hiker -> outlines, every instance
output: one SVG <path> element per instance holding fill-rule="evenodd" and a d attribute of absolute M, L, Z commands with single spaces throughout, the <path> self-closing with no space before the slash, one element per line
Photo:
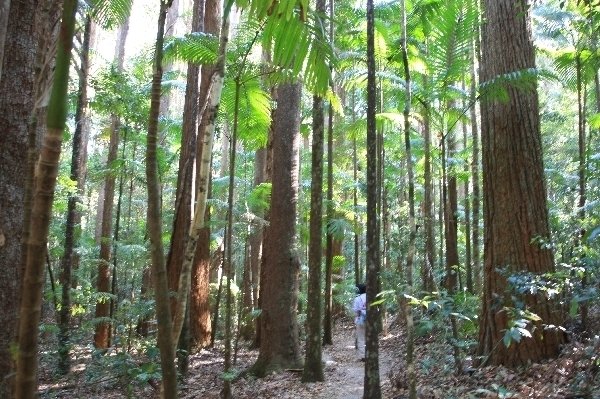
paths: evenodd
<path fill-rule="evenodd" d="M 355 315 L 356 337 L 356 347 L 359 361 L 365 361 L 366 328 L 366 288 L 365 284 L 359 284 L 356 286 L 358 294 L 354 300 L 353 305 L 353 310 Z"/>

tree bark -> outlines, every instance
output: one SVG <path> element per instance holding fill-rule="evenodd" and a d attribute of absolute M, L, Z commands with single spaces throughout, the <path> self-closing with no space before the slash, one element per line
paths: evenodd
<path fill-rule="evenodd" d="M 200 163 L 200 171 L 197 177 L 197 196 L 195 210 L 184 253 L 184 261 L 181 268 L 176 312 L 173 319 L 173 333 L 174 345 L 176 345 L 183 324 L 191 282 L 192 265 L 196 251 L 196 246 L 202 229 L 205 225 L 205 215 L 209 184 L 214 133 L 217 113 L 224 81 L 226 49 L 229 37 L 229 26 L 230 16 L 228 11 L 223 17 L 220 36 L 219 56 L 213 72 L 210 76 L 210 81 L 207 99 L 201 106 L 200 112 L 202 116 L 201 128 L 198 133 L 198 139 L 201 143 L 202 152 L 198 158 Z M 202 98 L 202 91 L 200 97 Z"/>
<path fill-rule="evenodd" d="M 35 397 L 37 393 L 38 343 L 38 330 L 41 311 L 46 251 L 54 190 L 59 165 L 62 136 L 67 116 L 67 97 L 71 52 L 75 27 L 75 17 L 77 6 L 77 0 L 66 0 L 63 9 L 53 82 L 47 117 L 47 130 L 35 173 L 35 184 L 33 194 L 33 202 L 27 247 L 26 265 L 23 284 L 23 294 L 19 316 L 19 331 L 15 396 L 18 399 L 27 399 Z"/>
<path fill-rule="evenodd" d="M 193 263 L 190 299 L 190 333 L 191 347 L 202 348 L 209 346 L 211 342 L 211 321 L 209 297 L 210 269 L 211 265 L 210 250 L 210 229 L 207 222 L 205 226 L 200 229 L 195 256 Z M 194 12 L 198 12 L 198 31 L 204 31 L 218 35 L 220 26 L 219 1 L 212 1 L 196 0 L 194 4 Z M 211 78 L 210 66 L 202 66 L 202 70 L 198 95 L 196 101 L 196 107 L 202 108 L 207 99 Z M 196 160 L 196 176 L 200 175 L 201 162 L 199 162 L 202 152 L 202 140 L 197 140 L 194 148 Z M 202 115 L 197 115 L 198 123 L 197 133 L 204 131 L 206 122 Z M 211 213 L 207 210 L 204 217 L 208 222 Z M 196 187 L 195 192 L 197 197 L 200 187 Z"/>
<path fill-rule="evenodd" d="M 187 80 L 184 103 L 181 144 L 175 201 L 175 210 L 169 251 L 166 264 L 169 282 L 169 290 L 176 293 L 178 288 L 180 268 L 183 262 L 186 235 L 191 222 L 192 192 L 192 185 L 195 156 L 197 122 L 198 114 L 197 109 L 199 86 L 199 66 L 189 62 L 187 69 Z M 201 26 L 200 15 L 200 9 L 204 6 L 203 1 L 195 0 L 193 8 L 191 32 L 198 32 Z M 168 30 L 171 23 L 173 12 L 179 5 L 175 1 L 168 13 L 166 25 Z M 180 348 L 186 353 L 190 353 L 190 340 L 180 340 Z M 161 102 L 161 114 L 168 113 L 167 99 Z M 171 305 L 172 315 L 176 310 L 176 300 L 171 297 Z M 187 360 L 187 356 L 183 356 L 179 365 L 180 369 Z M 192 324 L 188 324 L 188 330 L 193 331 Z M 185 334 L 192 340 L 193 334 Z M 188 322 L 193 321 L 189 317 Z"/>
<path fill-rule="evenodd" d="M 519 307 L 512 301 L 506 276 L 498 269 L 506 269 L 508 273 L 527 272 L 539 275 L 554 270 L 553 253 L 547 244 L 550 232 L 549 228 L 541 142 L 539 109 L 537 91 L 507 87 L 509 99 L 506 103 L 485 97 L 481 102 L 482 122 L 484 224 L 484 288 L 478 354 L 490 363 L 511 366 L 523 365 L 557 355 L 565 335 L 555 327 L 562 324 L 560 311 L 553 300 L 540 295 L 525 295 L 521 298 L 527 309 L 538 315 L 542 322 L 536 322 L 531 338 L 522 336 L 520 343 L 512 342 L 508 348 L 499 348 L 506 330 L 510 327 L 511 317 L 507 309 Z M 529 6 L 510 0 L 486 0 L 482 44 L 481 80 L 487 82 L 503 74 L 535 67 L 535 56 L 531 33 Z"/>
<path fill-rule="evenodd" d="M 323 99 L 318 96 L 313 96 L 312 125 L 313 136 L 312 145 L 310 221 L 309 258 L 308 263 L 309 271 L 307 291 L 307 315 L 306 350 L 305 363 L 302 378 L 302 382 L 315 382 L 324 380 L 322 360 L 321 326 L 321 296 L 322 238 L 322 217 L 323 211 L 322 207 L 323 187 L 323 152 L 324 130 Z M 320 0 L 317 4 L 317 11 L 323 12 L 325 7 L 324 1 Z"/>
<path fill-rule="evenodd" d="M 0 29 L 5 29 L 4 52 L 11 57 L 0 58 L 3 72 L 0 76 L 0 132 L 0 181 L 0 257 L 0 268 L 3 272 L 0 282 L 0 302 L 2 306 L 0 313 L 0 397 L 11 397 L 13 380 L 12 372 L 14 367 L 10 348 L 16 340 L 18 313 L 21 292 L 23 247 L 25 211 L 24 207 L 26 184 L 24 177 L 28 175 L 28 161 L 27 156 L 28 140 L 28 125 L 33 107 L 35 51 L 36 45 L 34 20 L 37 1 L 14 3 L 11 8 L 2 11 L 7 13 L 7 24 L 0 23 Z"/>
<path fill-rule="evenodd" d="M 251 371 L 261 377 L 272 371 L 288 368 L 298 368 L 301 364 L 299 344 L 299 332 L 296 316 L 298 297 L 299 260 L 295 248 L 297 200 L 298 196 L 298 164 L 301 87 L 299 83 L 280 85 L 277 90 L 278 98 L 273 123 L 273 171 L 272 198 L 278 198 L 271 203 L 270 222 L 265 240 L 264 262 L 261 278 L 262 297 L 261 330 L 261 343 L 258 358 Z"/>
<path fill-rule="evenodd" d="M 162 385 L 161 396 L 168 399 L 177 397 L 177 379 L 174 356 L 176 347 L 173 343 L 171 331 L 171 320 L 168 283 L 162 240 L 162 224 L 160 204 L 160 196 L 158 176 L 157 148 L 158 122 L 161 94 L 163 46 L 166 14 L 171 2 L 161 0 L 158 22 L 153 68 L 150 112 L 148 126 L 146 157 L 146 173 L 148 193 L 147 227 L 150 240 L 150 252 L 151 258 L 158 332 L 157 343 L 161 354 Z"/>
<path fill-rule="evenodd" d="M 376 95 L 375 36 L 374 28 L 375 22 L 373 0 L 367 0 L 367 9 L 366 13 L 367 21 L 367 171 L 366 175 L 367 185 L 367 232 L 366 236 L 367 266 L 367 282 L 366 286 L 367 308 L 366 339 L 366 360 L 363 399 L 381 399 L 380 375 L 379 370 L 379 349 L 378 326 L 380 318 L 379 305 L 371 305 L 379 293 L 380 249 L 377 218 L 378 214 L 377 191 L 378 187 L 377 174 L 377 132 L 375 119 L 377 103 Z"/>

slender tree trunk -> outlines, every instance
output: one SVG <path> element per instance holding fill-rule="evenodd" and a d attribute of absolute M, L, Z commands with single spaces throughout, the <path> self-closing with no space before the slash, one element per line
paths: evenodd
<path fill-rule="evenodd" d="M 455 151 L 455 141 L 453 132 L 448 132 L 443 140 L 442 148 L 443 166 L 444 170 L 443 177 L 444 182 L 443 195 L 444 218 L 446 251 L 446 272 L 445 277 L 446 287 L 449 294 L 453 294 L 457 286 L 459 273 L 458 268 L 459 264 L 457 228 L 457 186 L 456 171 L 449 164 L 448 159 L 454 155 Z"/>
<path fill-rule="evenodd" d="M 582 75 L 582 65 L 581 56 L 577 53 L 576 60 L 576 73 L 578 106 L 578 196 L 577 203 L 578 217 L 582 226 L 585 220 L 586 188 L 587 155 L 585 117 L 586 119 L 586 90 Z M 586 302 L 582 302 L 580 308 L 582 329 L 586 332 L 588 321 L 588 308 Z M 583 227 L 576 233 L 576 238 L 577 246 L 581 246 L 583 238 L 586 232 Z M 587 270 L 584 269 L 582 279 L 582 288 L 586 289 L 587 281 Z M 582 254 L 578 257 L 580 260 L 586 255 Z"/>
<path fill-rule="evenodd" d="M 533 322 L 535 329 L 530 329 L 532 337 L 522 336 L 520 342 L 511 342 L 510 347 L 499 347 L 515 316 L 506 309 L 518 310 L 519 306 L 511 297 L 517 293 L 510 290 L 506 275 L 500 272 L 501 267 L 509 273 L 527 272 L 539 276 L 554 270 L 553 253 L 547 244 L 550 234 L 541 143 L 539 108 L 537 91 L 508 87 L 508 101 L 502 102 L 483 97 L 481 105 L 482 116 L 483 182 L 485 232 L 484 257 L 484 285 L 478 355 L 484 357 L 483 363 L 519 366 L 557 355 L 565 335 L 556 328 L 547 327 L 562 325 L 560 307 L 543 295 L 521 295 L 519 301 L 541 318 L 541 322 Z M 485 22 L 482 40 L 481 80 L 485 82 L 503 74 L 535 67 L 535 54 L 531 33 L 530 8 L 523 9 L 520 4 L 510 0 L 485 0 Z"/>
<path fill-rule="evenodd" d="M 474 281 L 474 293 L 480 293 L 482 288 L 482 276 L 480 238 L 480 183 L 480 138 L 477 112 L 475 105 L 471 109 L 472 150 L 471 172 L 472 178 L 472 258 Z M 478 30 L 473 48 L 473 59 L 471 63 L 471 85 L 470 89 L 472 98 L 476 98 L 476 92 L 478 75 L 476 69 L 476 64 L 479 60 L 479 46 L 480 36 Z"/>
<path fill-rule="evenodd" d="M 226 244 L 225 273 L 227 277 L 226 292 L 226 308 L 225 331 L 224 366 L 224 373 L 229 373 L 231 368 L 232 330 L 232 305 L 231 282 L 234 278 L 233 257 L 233 246 L 232 242 L 233 236 L 233 209 L 235 181 L 235 168 L 237 144 L 237 133 L 239 113 L 239 105 L 241 85 L 240 78 L 242 68 L 235 80 L 235 88 L 234 111 L 233 129 L 231 133 L 231 149 L 229 161 L 229 177 L 228 200 L 227 223 L 225 243 Z M 221 395 L 225 399 L 232 399 L 232 393 L 231 380 L 226 377 Z M 245 63 L 245 58 L 241 66 L 243 67 Z"/>
<path fill-rule="evenodd" d="M 58 172 L 62 136 L 67 116 L 67 96 L 69 76 L 69 69 L 75 24 L 75 17 L 77 6 L 77 0 L 66 0 L 64 4 L 57 53 L 54 78 L 47 115 L 47 129 L 35 174 L 35 185 L 27 249 L 27 253 L 20 313 L 15 398 L 20 399 L 34 398 L 37 392 L 38 344 L 38 330 L 41 311 L 45 258 L 54 189 Z"/>
<path fill-rule="evenodd" d="M 407 164 L 409 205 L 409 245 L 406 264 L 406 274 L 407 294 L 413 295 L 413 271 L 414 255 L 416 251 L 416 233 L 415 210 L 414 175 L 414 168 L 412 158 L 412 151 L 410 139 L 411 126 L 410 121 L 411 103 L 412 99 L 411 84 L 411 76 L 408 57 L 407 40 L 407 31 L 406 0 L 401 0 L 401 9 L 402 29 L 401 48 L 405 79 L 405 104 L 403 112 L 404 122 L 404 138 Z M 405 312 L 406 316 L 407 339 L 406 346 L 406 358 L 409 393 L 409 399 L 417 399 L 416 386 L 416 375 L 414 361 L 414 326 L 412 308 L 407 303 Z M 406 300 L 401 301 L 406 303 Z"/>
<path fill-rule="evenodd" d="M 251 303 L 248 305 L 253 309 L 258 308 L 258 294 L 260 282 L 260 263 L 262 250 L 263 234 L 264 228 L 262 223 L 258 223 L 253 226 L 248 239 L 249 245 L 249 269 L 250 275 L 249 282 L 251 290 Z M 265 181 L 266 165 L 266 148 L 261 148 L 256 151 L 254 161 L 254 178 L 253 187 L 257 186 Z M 249 326 L 244 338 L 250 339 L 256 330 L 255 326 L 257 324 L 255 320 L 247 321 Z M 264 214 L 262 212 L 257 215 L 263 218 Z"/>
<path fill-rule="evenodd" d="M 469 178 L 464 183 L 463 189 L 464 195 L 463 202 L 464 200 L 465 230 L 465 274 L 466 288 L 467 292 L 474 294 L 473 277 L 472 256 L 471 233 L 471 204 L 470 199 Z M 463 133 L 463 149 L 467 150 L 468 144 L 468 139 L 467 126 L 464 122 L 462 125 Z M 464 170 L 468 175 L 469 169 L 469 165 L 465 163 Z"/>
<path fill-rule="evenodd" d="M 70 336 L 69 331 L 71 304 L 71 294 L 72 261 L 74 254 L 74 248 L 77 244 L 77 239 L 75 229 L 77 206 L 82 193 L 78 190 L 76 194 L 69 196 L 65 235 L 65 247 L 62 262 L 62 271 L 60 281 L 62 288 L 61 310 L 59 316 L 59 326 L 58 349 L 59 357 L 58 368 L 60 373 L 67 374 L 70 368 L 69 347 Z M 81 56 L 78 100 L 75 118 L 76 127 L 73 137 L 73 144 L 70 177 L 79 187 L 80 175 L 81 154 L 84 141 L 84 121 L 87 104 L 87 89 L 89 66 L 89 58 L 91 27 L 91 17 L 86 14 L 83 43 L 80 52 Z"/>
<path fill-rule="evenodd" d="M 377 151 L 376 110 L 376 82 L 374 30 L 375 21 L 373 0 L 367 0 L 367 96 L 367 234 L 367 282 L 366 286 L 367 308 L 366 339 L 366 357 L 363 399 L 381 399 L 380 375 L 379 370 L 379 340 L 378 336 L 379 312 L 379 305 L 371 305 L 379 292 L 380 250 L 377 217 L 378 206 L 377 201 Z"/>
<path fill-rule="evenodd" d="M 333 307 L 333 292 L 332 288 L 333 260 L 333 243 L 334 239 L 330 229 L 330 224 L 334 218 L 333 199 L 333 134 L 332 117 L 329 118 L 327 141 L 327 196 L 326 217 L 327 223 L 325 259 L 325 305 L 323 319 L 323 345 L 333 345 L 333 321 L 332 317 Z"/>
<path fill-rule="evenodd" d="M 312 123 L 313 138 L 312 143 L 311 182 L 310 232 L 308 267 L 309 271 L 307 293 L 307 325 L 306 354 L 302 382 L 310 382 L 323 381 L 324 377 L 322 361 L 321 318 L 321 305 L 322 230 L 323 164 L 324 121 L 323 110 L 323 99 L 319 96 L 313 96 Z M 325 0 L 319 0 L 317 4 L 317 12 L 324 12 Z"/>
<path fill-rule="evenodd" d="M 422 205 L 423 209 L 423 218 L 425 238 L 424 264 L 421 271 L 421 275 L 423 287 L 426 292 L 432 292 L 434 286 L 433 271 L 436 261 L 434 225 L 435 219 L 433 205 L 434 203 L 431 158 L 431 141 L 430 118 L 430 111 L 428 105 L 423 105 L 423 120 L 424 152 L 424 197 Z"/>
<path fill-rule="evenodd" d="M 263 376 L 272 371 L 302 366 L 299 344 L 299 330 L 296 317 L 298 298 L 298 282 L 300 266 L 295 247 L 296 233 L 296 207 L 298 192 L 298 166 L 301 84 L 281 84 L 277 90 L 278 97 L 273 122 L 273 170 L 272 197 L 279 200 L 271 202 L 270 221 L 265 242 L 264 260 L 261 278 L 261 344 L 257 361 L 252 368 L 252 372 L 258 376 Z"/>
<path fill-rule="evenodd" d="M 110 269 L 113 227 L 113 210 L 116 174 L 112 171 L 118 154 L 120 127 L 120 121 L 118 115 L 111 115 L 110 138 L 107 165 L 108 172 L 104 182 L 104 200 L 102 206 L 102 213 L 100 237 L 100 250 L 97 280 L 97 293 L 111 294 L 111 276 Z M 95 348 L 106 349 L 111 345 L 111 323 L 108 319 L 110 315 L 110 300 L 105 297 L 96 303 L 95 316 L 98 320 L 95 330 L 94 339 Z M 123 72 L 125 50 L 125 44 L 129 28 L 129 19 L 127 19 L 119 30 L 115 55 L 115 66 L 118 72 Z"/>
<path fill-rule="evenodd" d="M 359 251 L 360 247 L 359 243 L 358 210 L 358 172 L 357 141 L 355 136 L 352 143 L 353 165 L 353 180 L 354 184 L 353 191 L 354 224 L 354 275 L 355 285 L 358 285 L 361 281 Z M 355 123 L 355 92 L 353 89 L 352 94 L 352 122 Z"/>
<path fill-rule="evenodd" d="M 162 225 L 160 205 L 160 197 L 158 176 L 157 151 L 158 122 L 161 92 L 163 47 L 166 14 L 171 2 L 161 0 L 158 21 L 154 60 L 150 112 L 148 126 L 146 157 L 146 174 L 148 193 L 147 229 L 150 242 L 156 313 L 158 328 L 158 334 L 157 343 L 161 354 L 162 386 L 162 397 L 168 399 L 177 397 L 177 378 L 175 366 L 175 346 L 171 334 L 171 320 L 168 283 L 162 240 Z"/>

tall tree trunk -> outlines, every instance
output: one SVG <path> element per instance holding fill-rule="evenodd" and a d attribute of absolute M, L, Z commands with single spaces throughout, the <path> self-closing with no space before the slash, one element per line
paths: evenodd
<path fill-rule="evenodd" d="M 102 213 L 100 237 L 100 251 L 96 286 L 98 293 L 111 294 L 111 275 L 110 270 L 113 227 L 113 210 L 116 174 L 112 170 L 118 155 L 120 127 L 120 121 L 118 115 L 111 115 L 110 136 L 109 149 L 107 159 L 107 172 L 104 183 L 104 200 L 102 206 Z M 96 303 L 95 316 L 98 321 L 96 325 L 94 337 L 94 346 L 99 349 L 107 349 L 111 344 L 111 323 L 108 319 L 110 315 L 110 300 L 104 296 L 100 301 Z M 117 72 L 123 72 L 125 45 L 129 29 L 129 21 L 128 17 L 119 30 L 116 47 L 114 61 Z"/>
<path fill-rule="evenodd" d="M 0 302 L 2 306 L 0 313 L 0 397 L 12 397 L 13 372 L 13 360 L 10 347 L 15 344 L 22 277 L 22 261 L 25 252 L 22 245 L 25 231 L 25 200 L 26 182 L 23 177 L 28 175 L 28 160 L 27 156 L 28 140 L 28 125 L 33 107 L 35 51 L 36 47 L 34 19 L 37 1 L 14 3 L 11 8 L 2 11 L 7 13 L 7 24 L 0 23 L 0 29 L 6 29 L 6 38 L 4 42 L 4 52 L 11 57 L 0 57 L 3 72 L 0 76 L 0 132 L 0 181 L 0 257 L 0 268 L 3 272 L 0 282 Z"/>
<path fill-rule="evenodd" d="M 482 287 L 482 276 L 480 238 L 480 177 L 480 134 L 479 130 L 478 117 L 475 105 L 471 109 L 472 152 L 471 170 L 472 180 L 472 258 L 474 281 L 474 291 L 480 294 Z M 478 77 L 476 66 L 480 59 L 480 33 L 478 29 L 473 47 L 473 55 L 471 65 L 471 83 L 470 90 L 472 99 L 476 97 L 476 92 Z M 479 0 L 477 0 L 477 6 L 479 10 Z"/>
<path fill-rule="evenodd" d="M 424 258 L 421 273 L 422 284 L 425 291 L 430 292 L 434 290 L 434 285 L 433 270 L 435 266 L 436 260 L 434 225 L 435 219 L 433 206 L 434 202 L 433 195 L 432 167 L 431 162 L 431 141 L 430 114 L 429 105 L 423 105 L 423 126 L 424 148 L 424 196 L 422 205 L 423 209 L 423 218 L 425 239 Z"/>
<path fill-rule="evenodd" d="M 70 336 L 69 331 L 71 304 L 71 290 L 72 262 L 74 254 L 74 248 L 77 244 L 75 229 L 77 206 L 82 192 L 78 189 L 77 193 L 69 196 L 65 234 L 65 244 L 60 282 L 62 286 L 62 294 L 61 309 L 59 317 L 59 334 L 58 341 L 59 347 L 58 352 L 59 356 L 58 367 L 60 373 L 67 374 L 70 368 L 69 345 Z M 91 30 L 91 18 L 89 14 L 85 16 L 85 24 L 83 41 L 80 53 L 81 54 L 79 75 L 78 100 L 75 116 L 75 131 L 73 137 L 73 144 L 71 162 L 70 179 L 79 186 L 81 178 L 80 171 L 82 147 L 84 143 L 84 121 L 88 101 L 87 94 L 87 89 L 89 66 L 89 57 Z"/>
<path fill-rule="evenodd" d="M 380 375 L 379 370 L 379 340 L 378 336 L 379 312 L 379 305 L 371 305 L 379 293 L 380 249 L 377 218 L 378 205 L 377 200 L 377 148 L 376 113 L 377 101 L 376 97 L 375 40 L 374 26 L 375 24 L 373 0 L 367 0 L 367 128 L 367 233 L 366 237 L 367 255 L 367 282 L 366 286 L 367 308 L 366 339 L 366 360 L 363 399 L 381 399 Z"/>
<path fill-rule="evenodd" d="M 36 167 L 31 217 L 27 247 L 26 266 L 24 275 L 23 292 L 19 317 L 19 330 L 15 398 L 20 399 L 35 398 L 37 391 L 37 379 L 38 329 L 41 311 L 46 250 L 54 189 L 58 172 L 62 137 L 67 117 L 67 96 L 69 76 L 69 70 L 75 25 L 75 17 L 77 6 L 77 0 L 66 0 L 64 4 L 55 66 L 54 77 L 47 115 L 47 130 L 39 160 Z"/>
<path fill-rule="evenodd" d="M 578 217 L 582 226 L 584 225 L 585 217 L 586 193 L 587 149 L 586 146 L 586 129 L 585 125 L 586 111 L 586 89 L 582 75 L 583 69 L 581 57 L 578 53 L 576 56 L 576 76 L 578 104 L 578 197 L 577 201 Z M 582 329 L 586 332 L 588 321 L 588 307 L 586 302 L 583 302 L 580 307 Z M 576 234 L 576 241 L 578 246 L 582 245 L 581 241 L 585 235 L 585 228 L 581 227 Z M 587 279 L 587 270 L 584 269 L 582 280 L 582 286 L 586 289 Z M 585 255 L 583 254 L 577 258 L 581 260 Z"/>
<path fill-rule="evenodd" d="M 327 196 L 326 217 L 327 223 L 325 259 L 325 304 L 323 319 L 323 345 L 333 345 L 333 314 L 333 292 L 332 288 L 333 260 L 333 243 L 334 239 L 330 229 L 330 224 L 334 218 L 333 199 L 333 133 L 332 118 L 329 118 L 327 141 Z"/>
<path fill-rule="evenodd" d="M 166 264 L 169 282 L 169 290 L 175 293 L 178 289 L 180 267 L 183 262 L 185 239 L 191 222 L 192 188 L 195 154 L 197 118 L 197 110 L 199 75 L 199 66 L 189 62 L 187 69 L 187 80 L 184 103 L 181 143 L 175 203 L 175 213 L 173 223 L 170 246 Z M 190 318 L 187 318 L 189 334 L 185 334 L 186 340 L 180 339 L 179 346 L 183 355 L 179 357 L 178 367 L 180 371 L 186 368 L 191 342 L 193 326 Z M 192 32 L 198 32 L 201 26 L 200 17 L 200 8 L 203 8 L 203 2 L 196 0 L 193 7 L 192 26 Z M 178 0 L 172 6 L 167 16 L 167 29 L 173 23 L 170 19 L 174 11 L 178 9 Z M 161 102 L 161 113 L 166 114 L 168 110 L 167 99 Z M 171 301 L 172 315 L 175 311 L 176 303 L 173 297 Z"/>
<path fill-rule="evenodd" d="M 261 344 L 258 358 L 252 369 L 253 373 L 259 376 L 263 376 L 272 371 L 288 368 L 296 368 L 301 365 L 299 342 L 299 332 L 296 316 L 298 297 L 299 259 L 295 249 L 296 229 L 296 206 L 298 194 L 298 166 L 301 84 L 281 84 L 277 89 L 278 99 L 273 121 L 273 171 L 272 198 L 279 199 L 271 202 L 270 223 L 265 241 L 265 247 L 261 289 L 262 306 L 261 321 Z"/>
<path fill-rule="evenodd" d="M 408 57 L 407 40 L 407 23 L 406 0 L 401 0 L 401 19 L 402 29 L 401 48 L 405 79 L 405 104 L 403 112 L 404 124 L 404 136 L 406 156 L 406 163 L 408 178 L 409 226 L 409 245 L 406 264 L 406 275 L 407 293 L 413 295 L 413 271 L 414 255 L 416 251 L 416 234 L 415 209 L 414 176 L 414 170 L 410 137 L 411 128 L 410 117 L 412 96 L 411 87 L 411 76 Z M 416 390 L 416 375 L 414 361 L 414 326 L 412 308 L 406 303 L 406 299 L 404 299 L 406 319 L 407 338 L 406 347 L 406 358 L 409 393 L 409 399 L 416 399 L 417 395 Z"/>
<path fill-rule="evenodd" d="M 171 316 L 168 283 L 162 240 L 162 223 L 160 205 L 160 197 L 158 176 L 157 149 L 158 123 L 161 93 L 163 46 L 166 14 L 171 2 L 161 0 L 153 66 L 153 73 L 150 112 L 148 126 L 146 156 L 146 174 L 148 193 L 147 228 L 150 241 L 152 270 L 158 331 L 157 343 L 161 354 L 162 386 L 162 397 L 167 398 L 177 398 L 177 378 L 174 359 L 175 349 L 171 335 Z"/>
<path fill-rule="evenodd" d="M 251 228 L 248 240 L 249 247 L 248 262 L 248 276 L 249 292 L 250 298 L 244 298 L 244 304 L 246 311 L 258 308 L 258 290 L 260 282 L 260 262 L 262 250 L 263 234 L 264 228 L 262 223 L 255 223 Z M 256 149 L 254 160 L 254 176 L 253 187 L 257 186 L 265 181 L 266 153 L 266 148 Z M 245 339 L 250 340 L 255 332 L 256 320 L 249 320 L 246 315 L 245 326 L 242 334 Z M 261 217 L 265 215 L 260 211 L 257 216 Z M 258 212 L 254 211 L 255 215 Z"/>
<path fill-rule="evenodd" d="M 444 183 L 443 188 L 444 228 L 444 233 L 446 247 L 445 272 L 445 285 L 449 294 L 453 294 L 456 290 L 458 279 L 458 268 L 459 264 L 457 226 L 457 184 L 456 171 L 450 165 L 449 158 L 454 156 L 455 150 L 455 140 L 453 132 L 448 132 L 443 139 L 442 146 L 443 178 Z"/>
<path fill-rule="evenodd" d="M 473 277 L 472 256 L 471 233 L 471 204 L 470 197 L 469 178 L 464 183 L 463 190 L 464 194 L 463 203 L 464 205 L 465 231 L 464 235 L 465 239 L 465 280 L 467 292 L 474 294 Z M 468 131 L 466 123 L 462 123 L 463 137 L 463 149 L 466 151 L 468 147 Z M 464 168 L 464 172 L 468 175 L 470 164 L 465 163 Z"/>
<path fill-rule="evenodd" d="M 229 159 L 229 166 L 228 205 L 226 220 L 225 248 L 224 271 L 226 278 L 226 297 L 224 353 L 224 373 L 229 373 L 231 368 L 232 329 L 232 305 L 231 282 L 234 277 L 232 264 L 233 262 L 233 247 L 232 243 L 233 235 L 233 208 L 235 181 L 235 170 L 237 135 L 237 130 L 239 114 L 240 80 L 239 74 L 235 80 L 234 118 L 233 125 L 233 130 L 231 134 L 231 151 Z M 221 396 L 225 399 L 232 399 L 232 393 L 231 380 L 227 378 L 224 381 Z M 229 141 L 224 137 L 223 142 Z M 224 149 L 229 147 L 224 145 Z"/>
<path fill-rule="evenodd" d="M 198 140 L 201 141 L 202 151 L 198 159 L 200 163 L 200 170 L 197 176 L 197 191 L 196 205 L 184 253 L 184 261 L 181 268 L 177 304 L 177 310 L 173 318 L 173 333 L 174 345 L 176 345 L 183 324 L 191 282 L 192 265 L 196 251 L 196 246 L 202 229 L 205 225 L 205 216 L 211 166 L 211 157 L 213 145 L 213 139 L 217 113 L 224 81 L 226 48 L 229 36 L 230 9 L 226 9 L 223 15 L 223 20 L 220 32 L 219 56 L 214 69 L 210 76 L 210 83 L 207 91 L 208 95 L 205 102 L 201 104 L 200 113 L 202 117 L 201 126 L 198 133 Z M 200 96 L 202 100 L 202 91 Z"/>
<path fill-rule="evenodd" d="M 307 312 L 306 353 L 302 381 L 307 382 L 323 381 L 324 377 L 322 361 L 321 318 L 321 293 L 322 241 L 322 221 L 323 211 L 322 207 L 323 191 L 323 153 L 324 131 L 323 98 L 315 94 L 313 98 L 312 119 L 312 141 L 310 227 L 309 255 L 308 264 L 309 270 L 307 292 Z M 325 13 L 325 0 L 318 0 L 315 10 L 319 13 Z"/>
<path fill-rule="evenodd" d="M 498 349 L 506 332 L 512 327 L 512 316 L 506 309 L 519 307 L 512 299 L 506 276 L 499 269 L 506 269 L 508 273 L 527 272 L 540 275 L 554 270 L 553 252 L 546 244 L 550 236 L 541 144 L 539 109 L 537 91 L 507 87 L 509 100 L 505 102 L 484 98 L 481 103 L 482 125 L 484 220 L 484 288 L 478 354 L 485 357 L 484 362 L 514 366 L 526 364 L 557 355 L 565 335 L 556 328 L 545 328 L 544 326 L 560 326 L 562 322 L 559 307 L 542 295 L 525 295 L 520 299 L 530 311 L 538 315 L 542 321 L 533 323 L 536 328 L 531 332 L 532 338 L 522 336 L 520 342 L 512 342 L 508 348 Z M 531 35 L 530 8 L 510 0 L 485 0 L 485 23 L 483 32 L 482 49 L 481 80 L 485 82 L 504 74 L 535 67 L 535 54 Z"/>
<path fill-rule="evenodd" d="M 357 144 L 356 136 L 354 137 L 352 142 L 353 166 L 353 181 L 354 185 L 353 189 L 354 231 L 354 275 L 355 285 L 358 285 L 361 281 L 359 251 L 360 247 L 359 243 L 358 220 L 358 167 Z M 353 89 L 352 94 L 352 122 L 355 123 L 355 92 Z"/>
<path fill-rule="evenodd" d="M 192 347 L 199 348 L 207 347 L 211 341 L 211 326 L 209 297 L 210 251 L 210 228 L 206 225 L 200 231 L 193 265 L 190 298 L 189 322 L 190 326 L 190 343 Z M 197 27 L 192 30 L 199 31 L 206 31 L 218 35 L 220 23 L 218 1 L 194 0 L 194 18 L 198 18 Z M 197 111 L 198 106 L 202 107 L 206 100 L 211 80 L 211 74 L 208 70 L 208 66 L 202 66 L 201 81 L 194 107 Z M 194 147 L 196 162 L 196 176 L 200 174 L 200 159 L 202 151 L 202 140 L 197 140 Z M 196 133 L 203 131 L 206 121 L 203 120 L 202 115 L 198 114 L 196 118 L 197 123 L 199 118 L 203 124 L 197 127 Z M 209 220 L 210 215 L 207 210 L 204 219 Z M 198 194 L 198 186 L 194 192 Z M 197 75 L 199 70 L 194 73 Z M 188 79 L 190 73 L 188 70 Z M 197 79 L 196 87 L 199 81 Z"/>

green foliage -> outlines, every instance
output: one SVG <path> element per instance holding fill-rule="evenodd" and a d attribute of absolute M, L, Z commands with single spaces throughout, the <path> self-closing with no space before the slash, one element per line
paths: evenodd
<path fill-rule="evenodd" d="M 218 39 L 213 35 L 202 32 L 193 32 L 180 37 L 169 37 L 165 40 L 164 49 L 164 60 L 167 62 L 177 60 L 189 62 L 197 64 L 210 65 L 215 63 L 217 59 L 218 49 L 219 44 Z"/>
<path fill-rule="evenodd" d="M 250 208 L 254 213 L 262 214 L 270 207 L 271 197 L 272 183 L 261 183 L 254 187 L 248 196 L 247 201 Z"/>
<path fill-rule="evenodd" d="M 111 29 L 123 24 L 125 20 L 129 17 L 131 11 L 133 0 L 87 0 L 90 4 L 93 18 L 106 29 Z"/>
<path fill-rule="evenodd" d="M 533 329 L 532 322 L 536 322 L 541 320 L 540 317 L 530 311 L 505 307 L 504 310 L 508 316 L 507 328 L 504 333 L 503 340 L 504 345 L 508 348 L 511 344 L 513 342 L 519 343 L 523 337 L 531 338 L 532 334 L 528 328 Z"/>
<path fill-rule="evenodd" d="M 236 111 L 238 114 L 238 123 L 237 130 L 238 138 L 243 142 L 245 147 L 249 150 L 255 150 L 266 146 L 268 135 L 268 131 L 271 124 L 271 96 L 261 87 L 261 83 L 256 75 L 251 75 L 248 71 L 240 80 L 240 91 L 238 109 L 235 109 L 235 100 L 236 82 L 230 78 L 226 79 L 221 99 L 221 108 L 230 121 L 233 117 Z"/>

